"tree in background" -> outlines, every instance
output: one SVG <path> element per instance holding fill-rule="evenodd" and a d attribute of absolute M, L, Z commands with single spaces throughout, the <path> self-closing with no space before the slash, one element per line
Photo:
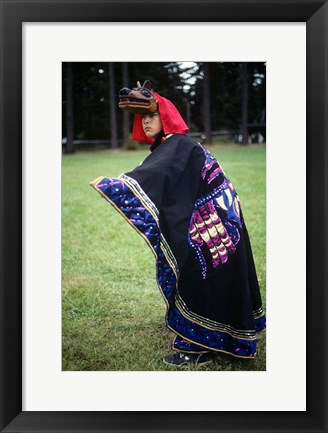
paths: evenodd
<path fill-rule="evenodd" d="M 241 130 L 242 140 L 241 140 L 243 144 L 247 144 L 248 142 L 248 93 L 249 95 L 248 88 L 248 69 L 247 62 L 243 62 L 241 66 L 241 71 L 242 93 L 242 109 Z"/>
<path fill-rule="evenodd" d="M 210 88 L 210 84 L 209 67 L 208 62 L 204 62 L 203 65 L 203 118 L 205 137 L 205 142 L 210 145 L 212 141 L 211 120 L 211 109 Z"/>
<path fill-rule="evenodd" d="M 74 62 L 70 79 L 67 73 L 67 63 L 63 63 L 63 137 L 68 137 L 68 132 L 73 129 L 69 126 L 74 122 L 74 138 L 80 140 L 105 140 L 115 145 L 114 133 L 116 128 L 117 141 L 119 145 L 130 136 L 132 116 L 117 107 L 118 90 L 123 87 L 134 87 L 138 81 L 151 80 L 154 91 L 171 100 L 177 107 L 192 132 L 201 134 L 205 132 L 208 138 L 213 134 L 224 131 L 237 134 L 242 132 L 243 114 L 249 129 L 263 128 L 265 135 L 266 79 L 266 66 L 264 62 L 247 62 L 248 76 L 247 82 L 243 80 L 243 62 L 112 62 L 110 68 L 106 62 Z M 71 104 L 73 115 L 72 121 L 68 122 L 67 109 Z M 242 102 L 246 92 L 248 92 L 247 104 Z M 70 101 L 69 87 L 72 90 Z"/>
<path fill-rule="evenodd" d="M 74 127 L 73 104 L 73 80 L 72 63 L 67 61 L 66 66 L 66 117 L 67 139 L 67 143 L 66 145 L 67 153 L 75 153 L 74 138 Z"/>
<path fill-rule="evenodd" d="M 123 140 L 125 141 L 129 138 L 130 134 L 130 113 L 126 111 L 123 111 L 123 123 L 122 121 L 123 129 Z M 122 84 L 120 88 L 127 87 L 129 86 L 129 67 L 127 62 L 123 62 L 122 65 Z"/>
<path fill-rule="evenodd" d="M 110 117 L 111 143 L 111 147 L 113 148 L 117 148 L 118 146 L 117 133 L 116 108 L 116 96 L 117 92 L 115 92 L 115 79 L 114 66 L 113 62 L 109 62 L 108 64 L 109 86 L 109 105 Z"/>

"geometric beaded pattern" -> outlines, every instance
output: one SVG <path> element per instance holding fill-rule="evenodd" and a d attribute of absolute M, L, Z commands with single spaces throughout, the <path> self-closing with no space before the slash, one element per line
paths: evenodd
<path fill-rule="evenodd" d="M 242 223 L 240 212 L 240 203 L 236 192 L 232 184 L 226 177 L 222 169 L 209 151 L 203 148 L 206 156 L 201 175 L 204 183 L 211 184 L 220 174 L 220 179 L 223 179 L 219 186 L 212 188 L 209 193 L 197 198 L 194 210 L 190 222 L 188 240 L 190 246 L 195 254 L 196 260 L 200 267 L 203 279 L 206 278 L 208 268 L 215 268 L 226 263 L 230 255 L 236 251 L 236 246 L 240 239 L 240 230 Z"/>

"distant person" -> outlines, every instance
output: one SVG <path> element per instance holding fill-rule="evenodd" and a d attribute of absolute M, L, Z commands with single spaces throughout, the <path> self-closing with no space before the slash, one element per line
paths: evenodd
<path fill-rule="evenodd" d="M 187 135 L 188 128 L 175 106 L 167 99 L 152 91 L 150 83 L 146 82 L 131 90 L 124 87 L 119 93 L 119 107 L 134 113 L 132 139 L 150 144 L 150 152 L 141 165 L 129 172 L 115 178 L 100 177 L 90 183 L 104 198 L 108 200 L 145 240 L 155 256 L 158 286 L 167 305 L 166 324 L 173 334 L 172 352 L 162 360 L 167 364 L 178 367 L 210 362 L 214 354 L 224 352 L 235 357 L 254 359 L 257 345 L 256 333 L 265 328 L 265 317 L 250 243 L 238 196 L 234 187 L 217 161 L 206 148 Z M 144 278 L 141 268 L 139 279 Z"/>

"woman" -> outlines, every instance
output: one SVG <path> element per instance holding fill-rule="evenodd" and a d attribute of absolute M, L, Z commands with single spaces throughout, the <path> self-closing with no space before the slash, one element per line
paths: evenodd
<path fill-rule="evenodd" d="M 125 88 L 120 91 L 119 107 L 134 113 L 132 139 L 151 144 L 149 155 L 142 164 L 130 172 L 115 178 L 99 177 L 90 184 L 117 209 L 145 240 L 153 252 L 156 260 L 157 282 L 167 306 L 166 319 L 167 327 L 174 333 L 173 354 L 163 358 L 165 363 L 177 366 L 208 363 L 215 352 L 224 352 L 236 357 L 253 359 L 256 354 L 256 333 L 265 328 L 265 320 L 251 247 L 238 196 L 232 184 L 215 158 L 200 144 L 187 135 L 188 128 L 175 106 L 167 99 L 152 91 L 148 81 L 142 87 L 138 81 L 138 86 L 132 90 Z"/>

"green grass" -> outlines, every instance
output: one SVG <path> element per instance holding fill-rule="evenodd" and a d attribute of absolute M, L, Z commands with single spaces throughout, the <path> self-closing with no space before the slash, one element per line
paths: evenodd
<path fill-rule="evenodd" d="M 148 148 L 136 151 L 114 151 L 80 152 L 71 156 L 63 156 L 62 167 L 62 369 L 72 371 L 101 371 L 118 370 L 122 371 L 173 370 L 162 363 L 162 357 L 169 353 L 173 334 L 165 328 L 164 319 L 166 308 L 156 282 L 154 257 L 142 238 L 127 223 L 88 183 L 99 176 L 114 177 L 122 173 L 130 171 L 147 156 Z M 250 236 L 264 304 L 265 304 L 266 268 L 265 158 L 265 145 L 243 146 L 225 143 L 211 145 L 210 150 L 218 159 L 237 190 Z M 221 354 L 209 365 L 197 369 L 202 370 L 229 371 L 266 370 L 265 333 L 259 335 L 258 354 L 256 360 L 244 360 Z"/>

